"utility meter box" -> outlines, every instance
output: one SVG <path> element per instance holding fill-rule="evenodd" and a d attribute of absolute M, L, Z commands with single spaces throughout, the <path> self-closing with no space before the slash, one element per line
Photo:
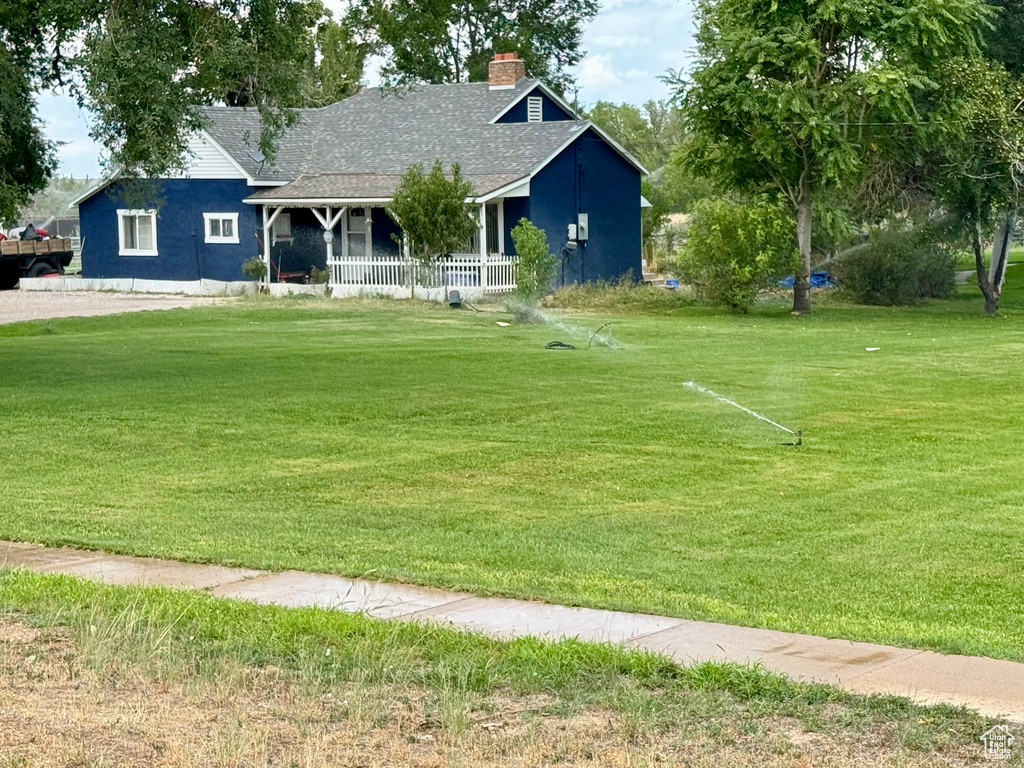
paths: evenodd
<path fill-rule="evenodd" d="M 577 239 L 581 241 L 587 241 L 589 234 L 589 222 L 587 213 L 579 213 L 578 216 Z"/>
<path fill-rule="evenodd" d="M 567 239 L 570 241 L 575 241 L 577 238 L 577 224 L 568 224 L 568 234 Z"/>

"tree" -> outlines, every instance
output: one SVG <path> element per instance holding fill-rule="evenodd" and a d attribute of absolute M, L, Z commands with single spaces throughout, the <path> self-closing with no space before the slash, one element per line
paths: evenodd
<path fill-rule="evenodd" d="M 510 230 L 517 257 L 515 272 L 516 286 L 516 293 L 519 298 L 533 305 L 548 289 L 550 283 L 556 272 L 556 257 L 551 253 L 546 240 L 546 233 L 524 217 Z"/>
<path fill-rule="evenodd" d="M 541 78 L 561 91 L 570 79 L 565 70 L 579 63 L 583 55 L 580 45 L 584 25 L 597 14 L 598 0 L 470 0 L 454 3 L 443 0 L 355 0 L 348 17 L 349 23 L 360 31 L 375 52 L 385 58 L 380 71 L 383 82 L 392 86 L 422 83 L 487 81 L 489 64 L 495 53 L 517 52 L 531 75 Z"/>
<path fill-rule="evenodd" d="M 1014 77 L 1024 76 L 1024 47 L 1021 43 L 1024 38 L 1024 0 L 989 0 L 996 13 L 991 23 L 983 28 L 983 49 L 986 57 L 999 62 Z"/>
<path fill-rule="evenodd" d="M 472 184 L 462 178 L 460 167 L 457 163 L 452 165 L 450 178 L 444 174 L 442 160 L 436 159 L 429 174 L 424 174 L 422 165 L 414 164 L 406 170 L 386 211 L 405 234 L 411 256 L 429 264 L 443 256 L 464 248 L 478 229 L 478 223 L 467 200 L 473 196 Z"/>
<path fill-rule="evenodd" d="M 936 75 L 940 97 L 921 106 L 929 114 L 928 129 L 922 142 L 916 169 L 922 187 L 933 196 L 952 226 L 965 234 L 974 254 L 977 285 L 985 298 L 985 314 L 994 315 L 998 309 L 1002 275 L 1005 269 L 1005 254 L 993 254 L 994 259 L 1004 258 L 989 274 L 985 267 L 986 235 L 993 231 L 996 218 L 1016 207 L 1019 194 L 1018 185 L 1024 172 L 1024 117 L 1019 110 L 1024 98 L 1024 84 L 1012 77 L 1000 63 L 984 59 L 953 58 L 942 63 Z"/>
<path fill-rule="evenodd" d="M 660 190 L 667 212 L 690 212 L 697 201 L 714 195 L 715 189 L 710 179 L 697 176 L 692 172 L 686 160 L 687 154 L 686 140 L 674 149 L 665 164 L 658 170 L 651 174 L 651 180 Z"/>
<path fill-rule="evenodd" d="M 293 106 L 304 107 L 316 107 L 331 104 L 358 93 L 368 50 L 367 45 L 354 41 L 351 28 L 327 18 L 316 29 L 306 55 L 305 72 L 305 83 L 299 96 Z"/>
<path fill-rule="evenodd" d="M 8 51 L 0 49 L 0 222 L 14 223 L 20 210 L 35 193 L 44 190 L 57 165 L 52 154 L 52 145 L 43 138 L 33 105 L 29 80 L 22 68 L 18 66 Z"/>
<path fill-rule="evenodd" d="M 689 79 L 673 72 L 668 78 L 683 109 L 689 143 L 686 163 L 696 175 L 712 177 L 722 187 L 756 193 L 769 191 L 784 198 L 795 217 L 800 263 L 795 276 L 793 312 L 809 312 L 814 197 L 854 180 L 861 169 L 862 149 L 872 124 L 916 121 L 913 95 L 930 87 L 929 66 L 944 56 L 977 52 L 977 28 L 990 9 L 980 0 L 698 0 L 697 64 Z"/>
<path fill-rule="evenodd" d="M 109 152 L 109 164 L 126 177 L 141 176 L 160 177 L 184 166 L 188 135 L 202 126 L 202 118 L 192 105 L 220 103 L 257 109 L 263 128 L 252 140 L 271 161 L 279 135 L 295 118 L 289 109 L 303 85 L 316 25 L 326 14 L 318 0 L 7 0 L 0 4 L 0 37 L 15 66 L 35 89 L 64 88 L 88 108 L 93 118 L 92 134 Z"/>
<path fill-rule="evenodd" d="M 663 166 L 673 150 L 683 140 L 682 119 L 678 108 L 657 100 L 649 100 L 641 107 L 626 103 L 618 104 L 599 100 L 586 114 L 596 124 L 607 132 L 651 171 Z"/>

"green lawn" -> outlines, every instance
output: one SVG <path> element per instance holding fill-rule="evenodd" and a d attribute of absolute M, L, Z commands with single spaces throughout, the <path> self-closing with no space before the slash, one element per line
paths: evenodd
<path fill-rule="evenodd" d="M 854 308 L 826 300 L 813 316 L 794 318 L 778 303 L 743 318 L 691 307 L 656 315 L 567 315 L 567 321 L 592 330 L 610 319 L 618 348 L 586 347 L 587 335 L 548 325 L 498 327 L 499 315 L 393 302 L 247 301 L 231 306 L 0 327 L 0 537 L 271 568 L 299 568 L 798 631 L 1024 660 L 1024 486 L 1020 474 L 1024 413 L 1024 266 L 1012 267 L 1001 317 L 984 318 L 976 287 L 955 300 L 912 309 Z M 682 386 L 691 379 L 805 433 L 803 447 L 787 447 L 784 432 Z M 575 341 L 577 351 L 544 350 L 551 339 Z"/>

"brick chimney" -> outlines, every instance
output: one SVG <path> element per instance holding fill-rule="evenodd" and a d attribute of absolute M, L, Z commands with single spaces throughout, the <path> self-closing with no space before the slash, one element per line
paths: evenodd
<path fill-rule="evenodd" d="M 512 89 L 516 83 L 526 75 L 524 62 L 520 60 L 517 53 L 496 53 L 494 58 L 489 64 L 489 89 Z"/>

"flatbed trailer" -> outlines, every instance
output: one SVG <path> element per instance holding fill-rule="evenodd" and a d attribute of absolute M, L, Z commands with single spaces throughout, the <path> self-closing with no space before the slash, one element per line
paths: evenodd
<path fill-rule="evenodd" d="M 29 240 L 7 239 L 0 241 L 0 290 L 13 288 L 21 277 L 38 277 L 55 273 L 62 274 L 73 258 L 72 238 L 50 238 L 38 240 Z"/>

